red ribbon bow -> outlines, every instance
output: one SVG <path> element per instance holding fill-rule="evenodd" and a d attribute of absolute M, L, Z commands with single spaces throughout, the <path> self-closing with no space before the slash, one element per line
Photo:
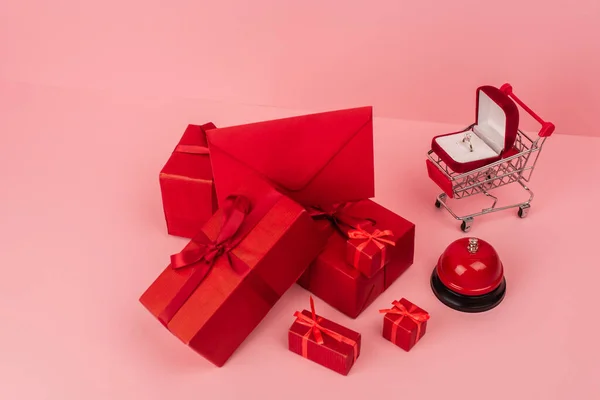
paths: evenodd
<path fill-rule="evenodd" d="M 193 246 L 181 252 L 171 256 L 171 267 L 177 269 L 191 266 L 202 261 L 211 266 L 219 256 L 226 254 L 239 244 L 242 238 L 234 239 L 236 234 L 250 210 L 250 202 L 246 197 L 240 196 L 232 196 L 226 199 L 226 203 L 223 208 L 225 219 L 220 232 L 216 240 L 211 242 L 205 235 L 200 235 L 192 240 Z"/>
<path fill-rule="evenodd" d="M 393 237 L 393 232 L 390 230 L 386 230 L 382 231 L 376 228 L 371 234 L 359 226 L 356 230 L 349 231 L 348 234 L 349 239 L 364 239 L 365 241 L 359 244 L 356 249 L 354 260 L 354 266 L 357 267 L 359 262 L 361 252 L 367 247 L 369 243 L 374 243 L 381 251 L 381 267 L 385 266 L 386 250 L 385 243 L 395 247 L 395 242 L 391 240 L 385 239 L 385 237 Z"/>
<path fill-rule="evenodd" d="M 354 347 L 354 361 L 356 361 L 358 354 L 358 345 L 355 341 L 320 325 L 323 319 L 322 317 L 317 317 L 315 310 L 314 302 L 312 296 L 310 298 L 310 303 L 312 318 L 305 315 L 301 312 L 297 311 L 293 314 L 297 318 L 295 322 L 310 328 L 303 337 L 302 344 L 302 356 L 306 358 L 308 357 L 308 340 L 312 333 L 317 344 L 322 345 L 324 344 L 323 335 L 324 334 L 339 342 L 345 343 Z"/>
<path fill-rule="evenodd" d="M 320 220 L 324 219 L 329 221 L 332 225 L 342 236 L 346 238 L 348 229 L 355 229 L 361 225 L 370 224 L 372 225 L 376 222 L 367 218 L 360 218 L 348 214 L 347 209 L 354 203 L 339 203 L 331 206 L 331 208 L 326 210 L 321 207 L 315 206 L 308 208 L 308 212 L 311 217 L 316 220 Z"/>
<path fill-rule="evenodd" d="M 183 251 L 171 256 L 171 268 L 178 269 L 189 267 L 197 267 L 181 289 L 158 317 L 163 324 L 167 325 L 178 311 L 210 272 L 216 260 L 221 256 L 226 254 L 230 265 L 237 270 L 233 262 L 238 258 L 232 258 L 229 252 L 241 242 L 243 235 L 237 235 L 251 207 L 250 202 L 245 196 L 229 196 L 223 207 L 224 221 L 217 239 L 212 241 L 201 231 Z"/>
<path fill-rule="evenodd" d="M 393 309 L 387 309 L 379 310 L 380 313 L 387 313 L 399 315 L 398 319 L 394 323 L 392 326 L 392 330 L 391 335 L 393 344 L 397 342 L 397 330 L 401 321 L 406 317 L 412 320 L 417 326 L 417 331 L 415 343 L 420 339 L 420 335 L 422 323 L 430 319 L 429 313 L 419 312 L 415 312 L 417 308 L 414 304 L 411 304 L 409 311 L 403 304 L 398 301 L 393 301 Z"/>

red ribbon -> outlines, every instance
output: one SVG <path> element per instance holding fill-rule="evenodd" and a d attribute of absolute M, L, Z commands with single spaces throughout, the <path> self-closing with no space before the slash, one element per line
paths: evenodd
<path fill-rule="evenodd" d="M 385 239 L 385 237 L 393 237 L 393 232 L 390 230 L 386 230 L 382 231 L 376 228 L 371 234 L 359 226 L 356 230 L 349 231 L 348 234 L 349 239 L 360 239 L 365 241 L 356 246 L 356 250 L 354 260 L 354 266 L 358 268 L 360 256 L 363 250 L 367 247 L 369 243 L 374 243 L 381 251 L 381 267 L 385 266 L 386 250 L 385 243 L 395 247 L 395 242 L 391 240 Z"/>
<path fill-rule="evenodd" d="M 312 334 L 314 337 L 317 344 L 322 345 L 324 344 L 323 335 L 324 334 L 339 342 L 348 344 L 354 347 L 354 361 L 356 361 L 358 354 L 358 347 L 357 342 L 329 329 L 323 327 L 319 324 L 323 321 L 323 318 L 316 315 L 314 303 L 312 296 L 310 298 L 310 303 L 312 318 L 305 315 L 301 312 L 298 311 L 293 314 L 297 318 L 295 322 L 310 328 L 303 337 L 302 342 L 302 355 L 304 358 L 308 358 L 308 340 Z"/>
<path fill-rule="evenodd" d="M 183 251 L 171 256 L 171 268 L 176 269 L 191 267 L 196 269 L 159 316 L 159 320 L 166 326 L 178 311 L 203 281 L 211 270 L 216 260 L 222 255 L 226 255 L 230 265 L 236 271 L 235 264 L 239 259 L 231 257 L 230 251 L 240 243 L 244 235 L 238 235 L 240 228 L 251 208 L 250 202 L 245 196 L 229 196 L 223 206 L 224 220 L 221 230 L 216 240 L 212 241 L 201 231 Z"/>
<path fill-rule="evenodd" d="M 403 304 L 398 301 L 393 301 L 393 309 L 387 309 L 379 310 L 380 313 L 387 313 L 399 315 L 398 319 L 393 322 L 391 336 L 393 344 L 397 344 L 397 330 L 401 321 L 406 317 L 412 320 L 417 326 L 417 331 L 415 343 L 419 341 L 420 337 L 421 327 L 422 323 L 430 319 L 429 314 L 422 312 L 415 312 L 417 308 L 414 304 L 411 304 L 409 311 Z"/>
<path fill-rule="evenodd" d="M 209 151 L 208 147 L 200 145 L 186 145 L 180 144 L 178 145 L 177 145 L 174 151 L 180 153 L 192 154 L 201 155 L 209 155 Z"/>
<path fill-rule="evenodd" d="M 327 210 L 317 206 L 309 207 L 308 212 L 311 217 L 316 220 L 328 220 L 332 225 L 343 237 L 347 238 L 347 233 L 348 229 L 356 229 L 362 225 L 369 224 L 374 225 L 376 221 L 366 218 L 361 218 L 350 215 L 347 211 L 354 203 L 339 203 L 331 206 L 331 208 Z"/>
<path fill-rule="evenodd" d="M 190 154 L 201 155 L 209 155 L 209 148 L 205 145 L 194 145 L 180 144 L 175 148 L 174 152 Z M 199 126 L 195 125 L 189 125 L 188 129 L 192 127 L 200 129 L 202 137 L 202 141 L 206 142 L 206 130 L 216 129 L 216 126 L 211 122 L 207 123 Z"/>

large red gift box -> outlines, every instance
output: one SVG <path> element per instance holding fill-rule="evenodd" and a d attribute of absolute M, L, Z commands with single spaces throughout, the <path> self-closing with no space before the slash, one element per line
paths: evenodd
<path fill-rule="evenodd" d="M 257 181 L 266 181 L 291 198 L 306 206 L 317 204 L 330 204 L 374 197 L 374 173 L 372 107 L 363 107 L 294 117 L 210 130 L 207 134 L 218 200 L 222 200 L 241 184 L 251 184 Z"/>
<path fill-rule="evenodd" d="M 311 311 L 305 310 L 294 314 L 296 319 L 290 328 L 288 335 L 289 349 L 293 352 L 344 375 L 348 374 L 360 354 L 361 342 L 361 334 L 324 318 L 316 314 L 313 300 L 311 296 L 310 301 Z"/>
<path fill-rule="evenodd" d="M 214 124 L 209 123 L 202 125 L 188 125 L 180 141 L 161 171 L 159 177 L 164 211 L 168 233 L 173 235 L 190 238 L 194 236 L 217 209 L 216 195 L 213 182 L 213 176 L 206 138 L 206 131 L 216 128 Z"/>
<path fill-rule="evenodd" d="M 427 322 L 430 318 L 429 313 L 403 298 L 401 300 L 393 302 L 393 308 L 379 311 L 384 314 L 383 329 L 382 336 L 406 351 L 408 351 L 425 335 L 427 327 Z"/>
<path fill-rule="evenodd" d="M 222 366 L 291 285 L 295 282 L 323 247 L 324 241 L 317 231 L 315 223 L 304 208 L 270 187 L 255 185 L 251 188 L 242 189 L 224 200 L 222 208 L 208 221 L 181 252 L 171 257 L 171 263 L 150 286 L 140 298 L 141 303 L 155 316 L 178 338 L 217 366 Z"/>
<path fill-rule="evenodd" d="M 370 200 L 362 201 L 335 206 L 328 210 L 313 211 L 314 218 L 323 220 L 318 221 L 321 231 L 326 233 L 329 237 L 326 247 L 297 282 L 302 286 L 333 307 L 354 319 L 412 265 L 414 256 L 415 225 L 384 207 Z M 347 232 L 361 226 L 391 231 L 394 245 L 387 248 L 387 263 L 370 277 L 362 273 L 348 261 L 348 249 Z"/>

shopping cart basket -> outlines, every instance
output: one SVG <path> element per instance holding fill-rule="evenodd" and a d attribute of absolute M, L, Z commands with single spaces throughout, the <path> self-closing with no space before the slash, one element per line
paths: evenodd
<path fill-rule="evenodd" d="M 518 208 L 518 216 L 524 219 L 527 215 L 534 195 L 527 184 L 530 180 L 545 140 L 553 133 L 555 128 L 552 123 L 544 121 L 515 95 L 510 84 L 504 84 L 500 89 L 490 86 L 483 86 L 477 89 L 476 122 L 461 131 L 434 137 L 426 162 L 429 176 L 443 191 L 437 198 L 435 204 L 437 208 L 443 207 L 456 219 L 462 222 L 461 229 L 465 232 L 469 231 L 475 217 L 512 208 Z M 493 200 L 492 205 L 477 212 L 462 216 L 457 215 L 448 204 L 448 198 L 462 199 L 481 193 Z M 498 198 L 491 194 L 492 190 L 513 183 L 520 185 L 529 195 L 528 200 L 520 203 L 497 207 Z M 519 112 L 517 104 L 542 125 L 535 140 L 519 129 Z"/>

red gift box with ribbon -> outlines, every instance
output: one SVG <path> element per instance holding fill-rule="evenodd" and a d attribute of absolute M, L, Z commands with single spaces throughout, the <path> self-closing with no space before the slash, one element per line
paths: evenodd
<path fill-rule="evenodd" d="M 255 184 L 252 188 L 240 190 L 237 195 L 228 197 L 222 207 L 202 228 L 181 252 L 172 256 L 170 264 L 151 285 L 140 298 L 141 303 L 174 335 L 217 366 L 222 366 L 280 298 L 299 277 L 323 247 L 324 242 L 317 231 L 316 225 L 304 208 L 270 187 Z"/>
<path fill-rule="evenodd" d="M 290 328 L 288 336 L 289 347 L 291 351 L 343 375 L 347 375 L 359 356 L 361 345 L 361 334 L 322 317 L 316 314 L 314 302 L 311 296 L 310 301 L 311 310 L 298 311 L 294 315 L 296 319 Z"/>
<path fill-rule="evenodd" d="M 370 200 L 364 200 L 356 202 L 324 207 L 311 208 L 309 211 L 328 240 L 325 248 L 298 281 L 300 285 L 336 309 L 352 318 L 356 318 L 380 295 L 412 265 L 414 256 L 415 225 L 384 207 Z M 358 227 L 365 229 L 376 229 L 393 232 L 394 246 L 386 245 L 386 263 L 370 276 L 359 271 L 348 258 L 348 234 Z"/>
<path fill-rule="evenodd" d="M 189 238 L 192 238 L 217 209 L 217 204 L 211 164 L 207 144 L 206 131 L 217 127 L 212 123 L 201 125 L 188 125 L 179 143 L 159 174 L 159 179 L 168 234 Z"/>
<path fill-rule="evenodd" d="M 372 277 L 391 260 L 391 251 L 389 251 L 389 246 L 395 246 L 394 233 L 390 229 L 381 230 L 371 225 L 364 225 L 348 231 L 347 250 L 346 255 L 348 264 L 352 265 L 359 271 L 368 277 Z"/>
<path fill-rule="evenodd" d="M 380 313 L 384 313 L 383 332 L 382 336 L 406 351 L 408 351 L 426 334 L 427 322 L 430 317 L 428 313 L 407 300 L 403 298 L 399 301 L 394 301 L 391 309 L 380 310 Z"/>

